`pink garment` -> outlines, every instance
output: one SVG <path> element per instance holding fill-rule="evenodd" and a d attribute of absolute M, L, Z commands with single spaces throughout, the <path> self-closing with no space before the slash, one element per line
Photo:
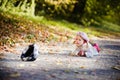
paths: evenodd
<path fill-rule="evenodd" d="M 100 49 L 97 43 L 96 43 L 92 46 L 99 52 L 100 52 Z"/>

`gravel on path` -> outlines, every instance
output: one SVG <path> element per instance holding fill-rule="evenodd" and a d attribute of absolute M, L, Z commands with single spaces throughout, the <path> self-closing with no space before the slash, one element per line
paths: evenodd
<path fill-rule="evenodd" d="M 101 47 L 101 51 L 99 55 L 92 58 L 80 57 L 76 56 L 72 56 L 65 54 L 40 54 L 37 60 L 33 62 L 24 62 L 20 60 L 20 56 L 21 52 L 17 53 L 19 54 L 8 53 L 4 53 L 5 58 L 0 59 L 0 80 L 120 80 L 120 42 L 119 40 L 115 41 L 107 40 L 95 40 L 95 42 L 99 43 L 100 47 Z M 25 48 L 23 47 L 18 45 L 16 49 L 19 51 L 21 51 Z M 70 46 L 68 50 L 66 47 L 61 47 L 64 48 L 67 52 L 70 48 Z M 63 46 L 62 44 L 61 46 Z"/>

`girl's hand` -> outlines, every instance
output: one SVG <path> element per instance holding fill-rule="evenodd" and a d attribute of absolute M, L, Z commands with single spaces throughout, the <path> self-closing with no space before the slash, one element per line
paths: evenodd
<path fill-rule="evenodd" d="M 85 56 L 85 52 L 84 51 L 80 51 L 78 54 L 78 56 Z"/>

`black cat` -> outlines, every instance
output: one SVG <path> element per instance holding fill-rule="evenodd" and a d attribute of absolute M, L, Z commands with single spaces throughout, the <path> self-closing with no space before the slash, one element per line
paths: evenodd
<path fill-rule="evenodd" d="M 21 60 L 24 61 L 35 61 L 37 58 L 39 54 L 38 51 L 38 46 L 36 44 L 32 44 L 30 45 L 25 49 L 23 51 L 21 55 Z"/>

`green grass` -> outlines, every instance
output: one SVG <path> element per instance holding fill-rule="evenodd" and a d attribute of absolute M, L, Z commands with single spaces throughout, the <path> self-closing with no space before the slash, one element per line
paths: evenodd
<path fill-rule="evenodd" d="M 114 35 L 114 38 L 117 38 L 117 36 L 120 37 L 120 26 L 116 24 L 111 23 L 103 20 L 102 22 L 96 25 L 88 26 L 87 27 L 79 24 L 69 22 L 65 20 L 60 20 L 52 19 L 48 19 L 43 16 L 41 17 L 33 18 L 30 20 L 34 21 L 34 19 L 37 23 L 41 23 L 45 25 L 49 25 L 54 26 L 59 28 L 68 29 L 76 32 L 79 31 L 83 31 L 89 34 L 90 35 L 92 35 L 100 37 L 105 37 L 103 36 L 112 37 L 112 39 Z"/>
<path fill-rule="evenodd" d="M 43 16 L 36 16 L 32 17 L 30 16 L 26 16 L 26 19 L 30 20 L 36 23 L 41 23 L 39 24 L 45 25 L 50 27 L 51 26 L 57 27 L 57 28 L 70 30 L 75 32 L 79 31 L 83 31 L 87 33 L 91 36 L 92 35 L 103 38 L 106 37 L 118 38 L 117 37 L 117 36 L 120 37 L 120 26 L 116 24 L 111 23 L 103 20 L 102 22 L 96 25 L 88 26 L 87 27 L 76 23 L 72 23 L 65 20 L 62 20 L 58 19 L 60 20 L 55 19 L 51 19 L 50 17 L 50 19 Z"/>
<path fill-rule="evenodd" d="M 39 24 L 50 27 L 53 26 L 59 29 L 68 30 L 76 32 L 79 31 L 83 31 L 89 34 L 90 35 L 92 35 L 100 37 L 107 36 L 107 37 L 116 36 L 120 37 L 120 26 L 109 22 L 105 21 L 104 20 L 100 22 L 97 24 L 95 24 L 91 26 L 87 26 L 87 27 L 76 23 L 72 23 L 65 20 L 59 19 L 53 19 L 49 17 L 45 18 L 47 17 L 41 16 L 31 16 L 23 14 L 11 13 L 9 12 L 5 14 L 9 16 L 10 15 L 16 18 L 17 20 L 17 18 L 21 20 L 18 21 L 23 21 L 24 23 L 24 20 L 33 21 L 31 22 Z"/>

